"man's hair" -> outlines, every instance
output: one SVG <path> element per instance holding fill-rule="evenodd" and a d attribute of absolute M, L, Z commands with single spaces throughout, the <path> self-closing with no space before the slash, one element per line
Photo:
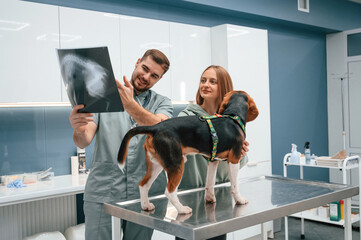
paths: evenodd
<path fill-rule="evenodd" d="M 214 69 L 216 73 L 218 87 L 219 99 L 219 105 L 222 102 L 224 97 L 228 92 L 233 91 L 233 85 L 232 80 L 227 70 L 220 66 L 216 65 L 211 65 L 204 70 L 201 76 L 201 80 L 204 73 L 205 72 L 209 69 Z M 196 97 L 196 102 L 198 105 L 202 105 L 204 100 L 201 96 L 200 93 L 200 88 L 199 86 Z"/>
<path fill-rule="evenodd" d="M 164 70 L 163 76 L 168 70 L 170 65 L 170 63 L 168 59 L 165 54 L 160 51 L 156 49 L 150 49 L 146 51 L 140 61 L 142 62 L 143 61 L 149 56 L 158 64 L 161 65 Z"/>

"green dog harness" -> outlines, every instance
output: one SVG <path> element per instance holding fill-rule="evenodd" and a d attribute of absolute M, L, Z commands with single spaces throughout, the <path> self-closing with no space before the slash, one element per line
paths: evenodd
<path fill-rule="evenodd" d="M 214 161 L 214 159 L 216 155 L 217 152 L 218 138 L 216 131 L 213 125 L 211 120 L 213 119 L 220 118 L 230 118 L 234 120 L 235 122 L 239 124 L 244 133 L 245 134 L 246 134 L 245 127 L 245 125 L 243 124 L 238 116 L 223 115 L 215 114 L 216 115 L 208 116 L 203 116 L 199 118 L 202 120 L 206 120 L 206 121 L 208 124 L 210 131 L 212 139 L 213 145 L 211 157 L 211 158 L 206 159 L 209 161 Z"/>

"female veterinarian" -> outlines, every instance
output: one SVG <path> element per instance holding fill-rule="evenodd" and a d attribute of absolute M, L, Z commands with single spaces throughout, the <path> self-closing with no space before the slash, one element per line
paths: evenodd
<path fill-rule="evenodd" d="M 231 78 L 228 72 L 223 67 L 219 66 L 211 65 L 204 70 L 201 77 L 199 86 L 196 97 L 196 104 L 190 104 L 177 116 L 187 116 L 191 115 L 204 116 L 210 116 L 216 114 L 225 95 L 225 94 L 233 90 L 233 86 Z M 187 155 L 187 163 L 185 164 L 184 173 L 178 189 L 189 189 L 193 188 L 204 187 L 206 182 L 207 168 L 210 163 L 201 155 Z M 229 181 L 227 165 L 226 161 L 216 161 L 212 164 L 218 164 L 216 179 L 216 184 L 227 182 Z M 240 167 L 243 167 L 247 162 L 247 158 L 244 153 L 248 151 L 248 143 L 246 140 L 243 148 L 242 155 L 245 156 L 240 162 Z M 216 237 L 210 239 L 214 240 L 219 240 L 226 239 L 226 234 Z M 181 238 L 176 237 L 177 240 Z"/>

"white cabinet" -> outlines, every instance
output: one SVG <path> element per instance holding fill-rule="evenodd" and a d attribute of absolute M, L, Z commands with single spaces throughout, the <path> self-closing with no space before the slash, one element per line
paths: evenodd
<path fill-rule="evenodd" d="M 69 102 L 61 77 L 56 52 L 56 48 L 79 48 L 103 46 L 108 46 L 111 61 L 115 77 L 122 82 L 123 74 L 130 79 L 136 63 L 142 56 L 147 49 L 156 48 L 165 53 L 169 59 L 171 64 L 170 69 L 164 76 L 152 89 L 157 92 L 170 98 L 175 101 L 194 101 L 200 77 L 205 68 L 211 64 L 211 28 L 135 17 L 112 14 L 12 0 L 2 0 L 0 4 L 0 12 L 2 17 L 0 24 L 0 63 L 2 67 L 0 74 L 0 102 Z M 237 41 L 242 40 L 241 44 L 244 45 L 249 39 L 237 38 L 228 39 L 233 48 L 237 46 Z M 213 54 L 221 53 L 220 49 L 214 49 Z M 233 55 L 232 51 L 226 51 L 228 55 Z M 227 38 L 227 34 L 219 36 Z M 237 86 L 236 78 L 234 78 L 235 86 Z M 230 61 L 230 65 L 235 64 Z"/>
<path fill-rule="evenodd" d="M 153 233 L 152 238 L 152 240 L 174 240 L 176 236 L 172 235 L 155 230 Z M 227 240 L 232 240 L 241 239 L 245 239 L 243 238 L 233 238 L 233 233 L 229 233 L 228 235 L 227 233 Z"/>
<path fill-rule="evenodd" d="M 268 44 L 267 31 L 265 30 L 251 28 L 232 25 L 222 25 L 211 28 L 212 46 L 212 64 L 220 65 L 224 67 L 228 70 L 233 82 L 235 90 L 243 90 L 249 93 L 254 100 L 259 110 L 259 116 L 252 122 L 247 123 L 247 139 L 250 144 L 250 149 L 248 156 L 250 162 L 262 162 L 266 161 L 271 162 L 271 143 L 270 120 L 269 80 L 268 67 Z M 265 164 L 257 164 L 260 168 L 264 167 L 269 168 L 264 171 L 262 169 L 259 174 L 271 174 L 271 169 Z"/>
<path fill-rule="evenodd" d="M 239 178 L 249 177 L 261 175 L 271 175 L 271 147 L 270 114 L 269 81 L 268 58 L 268 38 L 266 30 L 245 27 L 225 24 L 211 28 L 212 60 L 212 64 L 221 65 L 227 69 L 232 79 L 235 90 L 243 90 L 249 93 L 254 100 L 258 108 L 260 115 L 252 122 L 247 123 L 247 140 L 250 144 L 248 155 L 249 159 L 249 163 L 239 171 Z M 260 234 L 261 230 L 260 226 L 255 226 L 247 229 L 234 232 L 234 239 L 244 238 L 244 236 L 251 236 Z M 273 226 L 271 222 L 267 224 L 267 231 L 271 231 L 272 235 Z"/>
<path fill-rule="evenodd" d="M 184 24 L 174 23 L 170 23 L 170 47 L 171 69 L 172 91 L 172 99 L 179 101 L 195 101 L 197 91 L 202 73 L 211 63 L 211 49 L 210 28 Z"/>
<path fill-rule="evenodd" d="M 151 49 L 157 49 L 161 51 L 169 58 L 171 66 L 172 68 L 172 62 L 170 58 L 169 26 L 169 22 L 126 16 L 120 16 L 120 44 L 122 75 L 125 75 L 130 81 L 131 75 L 135 67 L 137 60 L 142 57 L 146 50 Z M 172 69 L 170 69 L 152 89 L 158 93 L 168 97 L 172 99 L 171 91 L 172 87 L 171 74 Z"/>
<path fill-rule="evenodd" d="M 60 48 L 83 48 L 90 47 L 107 46 L 111 60 L 114 76 L 121 81 L 120 43 L 120 36 L 119 32 L 120 28 L 119 19 L 119 15 L 76 9 L 60 7 L 59 9 L 60 17 L 59 15 L 60 25 Z M 62 85 L 62 101 L 67 102 L 69 101 L 63 84 Z M 56 72 L 60 74 L 60 70 L 58 68 Z"/>
<path fill-rule="evenodd" d="M 27 2 L 14 0 L 0 0 L 0 64 L 1 68 L 0 75 L 0 102 L 36 102 L 40 101 L 45 102 L 57 102 L 61 100 L 60 89 L 61 83 L 55 49 L 59 47 L 58 12 L 58 7 L 54 6 Z"/>

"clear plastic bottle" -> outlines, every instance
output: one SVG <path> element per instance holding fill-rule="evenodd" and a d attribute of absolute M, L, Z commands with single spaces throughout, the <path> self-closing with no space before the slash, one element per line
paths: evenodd
<path fill-rule="evenodd" d="M 299 152 L 297 152 L 297 146 L 296 144 L 292 144 L 292 147 L 290 161 L 292 163 L 299 163 L 300 161 L 300 157 L 301 153 Z"/>

